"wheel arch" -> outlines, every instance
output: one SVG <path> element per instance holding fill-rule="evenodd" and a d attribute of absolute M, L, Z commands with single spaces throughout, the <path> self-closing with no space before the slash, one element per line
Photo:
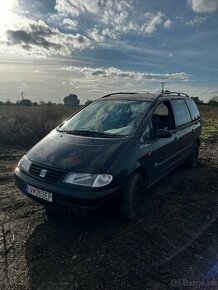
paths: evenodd
<path fill-rule="evenodd" d="M 141 175 L 143 179 L 143 181 L 147 182 L 146 183 L 146 186 L 149 186 L 150 182 L 150 178 L 149 174 L 147 170 L 140 167 L 136 168 L 129 176 L 129 177 L 133 175 L 135 173 L 137 173 Z"/>

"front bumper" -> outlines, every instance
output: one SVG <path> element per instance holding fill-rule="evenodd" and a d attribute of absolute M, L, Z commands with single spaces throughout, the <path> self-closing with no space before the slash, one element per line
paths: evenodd
<path fill-rule="evenodd" d="M 40 203 L 41 203 L 50 208 L 58 209 L 71 212 L 80 214 L 80 212 L 85 211 L 95 210 L 106 205 L 107 206 L 111 205 L 110 201 L 116 201 L 116 199 L 119 195 L 119 190 L 122 186 L 117 187 L 113 188 L 96 190 L 90 189 L 84 190 L 73 188 L 69 185 L 64 184 L 59 182 L 54 183 L 48 182 L 34 178 L 28 175 L 23 174 L 17 167 L 14 172 L 15 184 L 24 194 Z M 25 189 L 27 183 L 28 184 L 36 188 L 49 192 L 53 194 L 53 201 L 52 203 L 27 193 Z"/>

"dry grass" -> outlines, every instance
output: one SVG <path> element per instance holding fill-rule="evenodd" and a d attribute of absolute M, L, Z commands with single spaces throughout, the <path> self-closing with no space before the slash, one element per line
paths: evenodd
<path fill-rule="evenodd" d="M 31 107 L 6 106 L 0 107 L 0 147 L 9 148 L 27 148 L 31 146 L 37 142 L 47 134 L 65 119 L 72 114 L 76 112 L 78 108 L 67 107 L 58 105 L 56 106 L 47 107 L 43 106 Z"/>
<path fill-rule="evenodd" d="M 10 106 L 0 106 L 0 148 L 15 148 L 20 149 L 24 148 L 27 149 L 36 143 L 70 115 L 76 112 L 79 108 L 68 107 L 59 105 L 47 107 L 45 106 L 28 107 Z M 203 140 L 209 139 L 218 134 L 218 106 L 202 105 L 199 108 L 201 112 L 203 124 L 202 137 Z"/>
<path fill-rule="evenodd" d="M 201 118 L 204 124 L 205 123 L 210 122 L 214 120 L 218 120 L 218 106 L 208 105 L 198 105 L 199 111 L 200 109 L 201 117 Z"/>

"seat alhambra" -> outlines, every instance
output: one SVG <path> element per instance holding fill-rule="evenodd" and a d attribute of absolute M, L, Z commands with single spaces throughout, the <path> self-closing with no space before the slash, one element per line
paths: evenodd
<path fill-rule="evenodd" d="M 111 206 L 116 207 L 121 217 L 127 220 L 133 220 L 140 216 L 147 189 L 181 164 L 185 162 L 188 167 L 195 167 L 197 163 L 200 143 L 201 124 L 199 112 L 195 103 L 189 96 L 183 93 L 168 92 L 159 94 L 119 93 L 107 95 L 86 106 L 63 122 L 30 150 L 20 161 L 15 170 L 15 180 L 18 187 L 23 193 L 50 208 L 78 214 L 82 214 L 102 206 Z"/>

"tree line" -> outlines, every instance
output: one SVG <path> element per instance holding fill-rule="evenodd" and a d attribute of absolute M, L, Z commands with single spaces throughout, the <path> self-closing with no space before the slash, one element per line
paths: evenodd
<path fill-rule="evenodd" d="M 45 106 L 62 105 L 76 107 L 76 106 L 80 106 L 80 100 L 77 95 L 73 94 L 69 94 L 69 95 L 64 97 L 63 99 L 63 103 L 57 103 L 50 101 L 45 101 L 33 102 L 29 99 L 24 99 L 13 102 L 10 100 L 8 100 L 5 102 L 0 101 L 0 106 L 40 106 Z M 92 102 L 92 100 L 88 100 L 82 105 L 87 105 Z"/>
<path fill-rule="evenodd" d="M 200 104 L 204 105 L 205 104 L 214 105 L 218 105 L 218 96 L 216 96 L 212 98 L 206 103 L 202 100 L 199 99 L 199 97 L 192 97 L 192 98 L 195 102 L 196 104 Z"/>
<path fill-rule="evenodd" d="M 69 95 L 64 97 L 63 99 L 63 103 L 57 103 L 49 101 L 47 102 L 45 101 L 33 102 L 29 99 L 25 99 L 19 100 L 15 102 L 8 100 L 5 102 L 0 101 L 0 106 L 25 106 L 45 106 L 62 105 L 76 107 L 76 106 L 80 106 L 80 100 L 77 95 L 73 94 L 69 94 Z M 198 99 L 200 98 L 196 96 L 197 97 L 192 97 L 196 104 L 201 105 L 207 104 L 212 105 L 218 105 L 218 96 L 216 96 L 212 98 L 206 103 L 202 100 Z M 88 100 L 82 105 L 87 105 L 91 103 L 92 101 L 93 100 Z"/>

